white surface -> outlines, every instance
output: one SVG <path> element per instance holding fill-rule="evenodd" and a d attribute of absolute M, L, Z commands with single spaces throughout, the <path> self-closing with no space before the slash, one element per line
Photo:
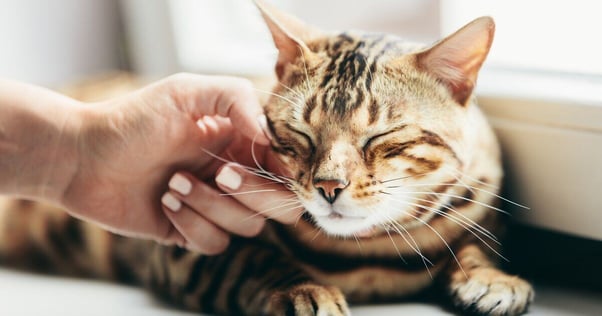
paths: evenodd
<path fill-rule="evenodd" d="M 508 198 L 531 208 L 530 210 L 516 209 L 515 218 L 532 225 L 594 239 L 602 240 L 602 231 L 599 224 L 602 220 L 600 189 L 602 185 L 602 169 L 599 165 L 602 157 L 602 78 L 591 76 L 569 76 L 496 69 L 489 69 L 480 77 L 477 92 L 479 103 L 489 118 L 500 140 L 506 168 L 506 187 L 508 191 Z"/>
<path fill-rule="evenodd" d="M 173 315 L 195 315 L 191 313 L 176 310 L 160 303 L 142 289 L 103 282 L 89 280 L 71 279 L 41 275 L 37 275 L 0 268 L 0 315 L 20 316 L 25 315 L 59 315 L 63 316 L 76 315 L 102 316 L 109 315 L 116 316 L 125 315 L 129 316 L 142 315 L 150 316 Z M 537 288 L 535 303 L 528 315 L 562 316 L 573 315 L 599 315 L 602 311 L 602 298 L 589 293 L 580 293 L 572 291 L 544 288 Z M 353 307 L 352 311 L 354 316 L 431 315 L 452 315 L 437 306 L 407 303 L 389 305 Z"/>

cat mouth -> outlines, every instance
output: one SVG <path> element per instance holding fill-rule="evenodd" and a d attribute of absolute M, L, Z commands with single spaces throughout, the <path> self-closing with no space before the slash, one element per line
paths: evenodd
<path fill-rule="evenodd" d="M 367 217 L 363 216 L 361 216 L 345 215 L 335 210 L 333 210 L 327 215 L 321 217 L 326 217 L 331 220 L 342 220 L 346 219 L 359 220 L 363 220 Z"/>
<path fill-rule="evenodd" d="M 328 232 L 341 236 L 346 236 L 358 238 L 366 238 L 374 236 L 376 234 L 377 230 L 376 226 L 372 225 L 367 225 L 365 216 L 358 216 L 344 215 L 335 211 L 331 211 L 328 215 L 316 216 L 316 220 L 319 226 Z"/>

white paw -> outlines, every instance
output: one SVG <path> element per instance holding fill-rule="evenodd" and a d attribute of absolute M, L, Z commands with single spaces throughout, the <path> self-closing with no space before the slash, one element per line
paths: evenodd
<path fill-rule="evenodd" d="M 524 313 L 533 299 L 534 293 L 530 284 L 516 276 L 510 276 L 496 269 L 485 268 L 472 270 L 469 275 L 469 279 L 452 285 L 452 291 L 455 304 L 466 310 L 488 315 L 518 315 Z"/>

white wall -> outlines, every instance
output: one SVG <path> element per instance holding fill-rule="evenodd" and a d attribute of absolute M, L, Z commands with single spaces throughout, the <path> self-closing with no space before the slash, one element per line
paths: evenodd
<path fill-rule="evenodd" d="M 264 75 L 272 72 L 276 54 L 270 37 L 258 11 L 250 0 L 170 0 L 169 4 L 175 37 L 175 44 L 178 60 L 182 68 L 189 71 L 251 75 Z M 273 0 L 272 3 L 283 10 L 297 16 L 308 23 L 326 30 L 340 30 L 357 29 L 398 34 L 408 38 L 422 40 L 429 42 L 439 37 L 439 0 L 374 0 L 370 1 L 358 0 Z"/>
<path fill-rule="evenodd" d="M 48 86 L 55 86 L 119 67 L 119 18 L 116 0 L 0 0 L 0 76 Z"/>

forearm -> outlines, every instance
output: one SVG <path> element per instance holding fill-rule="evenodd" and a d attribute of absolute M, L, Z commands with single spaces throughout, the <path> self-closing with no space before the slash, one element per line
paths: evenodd
<path fill-rule="evenodd" d="M 77 169 L 78 161 L 77 139 L 81 121 L 79 102 L 45 89 L 25 84 L 0 79 L 0 194 L 7 194 L 54 202 L 58 202 Z"/>

